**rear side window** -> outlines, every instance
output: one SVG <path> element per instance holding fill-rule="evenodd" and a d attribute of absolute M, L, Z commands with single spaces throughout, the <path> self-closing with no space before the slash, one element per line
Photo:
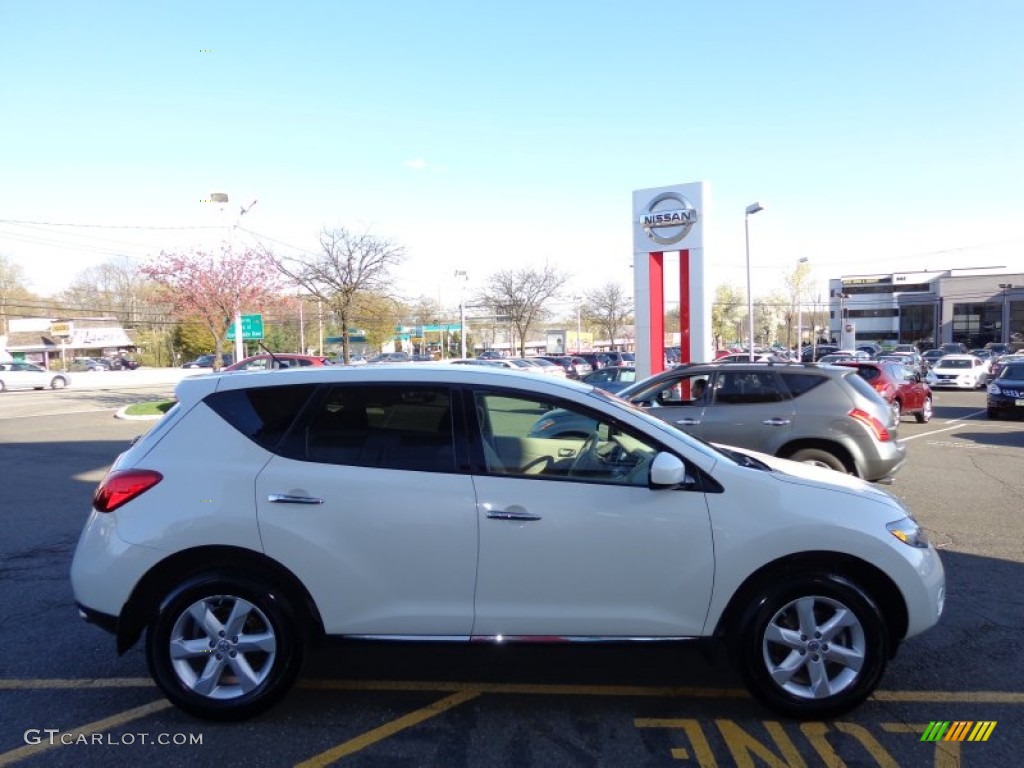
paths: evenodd
<path fill-rule="evenodd" d="M 323 463 L 404 470 L 451 472 L 455 467 L 454 435 L 450 391 L 442 387 L 400 386 L 333 386 L 314 409 L 302 429 L 295 430 L 284 450 L 285 455 L 300 460 Z"/>
<path fill-rule="evenodd" d="M 879 378 L 881 375 L 881 371 L 877 368 L 870 366 L 858 366 L 857 370 L 859 374 L 865 381 L 872 382 Z"/>
<path fill-rule="evenodd" d="M 223 391 L 214 393 L 207 397 L 204 402 L 233 427 L 265 449 L 274 450 L 314 391 L 314 385 L 288 385 Z"/>
<path fill-rule="evenodd" d="M 855 373 L 851 372 L 852 373 L 842 376 L 854 389 L 862 395 L 870 399 L 881 399 L 881 396 L 862 378 Z"/>
<path fill-rule="evenodd" d="M 715 387 L 714 403 L 743 404 L 752 404 L 777 402 L 789 399 L 789 393 L 782 388 L 773 371 L 733 371 L 725 369 L 719 372 Z"/>
<path fill-rule="evenodd" d="M 822 384 L 826 381 L 826 377 L 807 373 L 789 372 L 783 372 L 781 375 L 786 386 L 794 398 L 803 395 Z"/>

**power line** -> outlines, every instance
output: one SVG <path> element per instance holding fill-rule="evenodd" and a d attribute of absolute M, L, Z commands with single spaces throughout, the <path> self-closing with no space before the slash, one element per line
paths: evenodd
<path fill-rule="evenodd" d="M 130 225 L 87 224 L 67 222 L 52 222 L 28 220 L 22 220 L 0 219 L 0 223 L 22 225 L 30 225 L 64 227 L 85 228 L 110 229 L 151 230 L 158 230 L 162 231 L 177 230 L 222 229 L 226 229 L 229 225 L 204 225 L 174 226 Z"/>

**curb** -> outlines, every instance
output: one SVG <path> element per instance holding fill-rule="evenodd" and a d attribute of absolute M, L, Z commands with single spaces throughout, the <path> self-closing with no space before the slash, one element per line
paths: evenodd
<path fill-rule="evenodd" d="M 131 406 L 125 406 L 115 411 L 114 418 L 131 421 L 156 421 L 163 417 L 158 415 L 130 415 L 126 413 L 127 409 Z"/>

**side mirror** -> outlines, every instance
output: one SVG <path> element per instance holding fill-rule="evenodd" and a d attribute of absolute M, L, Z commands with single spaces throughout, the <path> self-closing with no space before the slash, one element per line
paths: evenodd
<path fill-rule="evenodd" d="M 653 489 L 664 488 L 675 488 L 689 481 L 692 485 L 692 478 L 687 477 L 684 463 L 675 455 L 665 452 L 660 452 L 655 456 L 650 469 L 650 485 Z"/>

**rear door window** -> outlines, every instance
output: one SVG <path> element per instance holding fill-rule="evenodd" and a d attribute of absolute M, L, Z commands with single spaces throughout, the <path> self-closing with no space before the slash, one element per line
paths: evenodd
<path fill-rule="evenodd" d="M 451 392 L 445 387 L 418 385 L 390 385 L 386 386 L 331 386 L 290 437 L 283 452 L 288 457 L 304 461 L 388 469 L 441 472 L 455 472 L 455 451 Z"/>

